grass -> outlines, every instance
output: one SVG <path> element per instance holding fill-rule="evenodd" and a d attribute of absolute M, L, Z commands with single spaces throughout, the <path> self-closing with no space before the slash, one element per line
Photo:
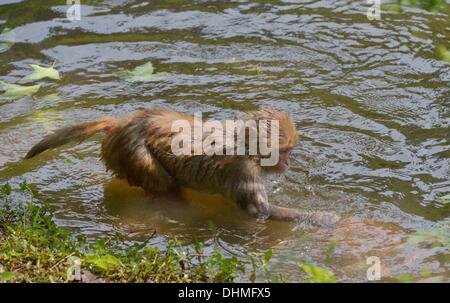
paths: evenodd
<path fill-rule="evenodd" d="M 10 198 L 13 189 L 7 184 L 0 188 L 0 282 L 230 282 L 247 277 L 252 281 L 255 277 L 257 269 L 268 263 L 271 254 L 267 253 L 259 257 L 250 257 L 253 271 L 246 273 L 246 265 L 234 256 L 228 257 L 216 251 L 208 256 L 203 253 L 203 246 L 199 243 L 190 249 L 183 248 L 177 240 L 171 240 L 163 250 L 142 242 L 124 247 L 122 243 L 111 240 L 98 240 L 94 243 L 90 243 L 81 236 L 76 236 L 56 225 L 48 208 L 33 202 L 23 203 L 13 203 Z M 28 196 L 32 193 L 28 186 L 21 185 L 19 191 L 26 192 Z"/>

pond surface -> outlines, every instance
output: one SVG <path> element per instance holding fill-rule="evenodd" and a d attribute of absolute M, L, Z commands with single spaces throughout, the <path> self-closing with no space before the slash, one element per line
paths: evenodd
<path fill-rule="evenodd" d="M 368 21 L 366 1 L 126 1 L 82 1 L 80 21 L 68 21 L 64 1 L 2 1 L 0 8 L 0 29 L 10 28 L 14 38 L 0 47 L 0 80 L 20 84 L 36 84 L 21 79 L 32 71 L 28 64 L 49 66 L 55 61 L 62 80 L 40 80 L 41 88 L 36 94 L 14 100 L 0 100 L 0 185 L 8 181 L 15 186 L 25 179 L 33 189 L 36 199 L 50 205 L 58 225 L 85 234 L 91 239 L 116 236 L 128 243 L 150 239 L 150 245 L 164 246 L 170 238 L 176 237 L 187 245 L 200 241 L 205 244 L 207 252 L 217 249 L 244 259 L 248 252 L 272 250 L 271 275 L 282 273 L 289 281 L 301 281 L 306 277 L 297 264 L 305 262 L 327 268 L 335 273 L 339 281 L 367 281 L 367 256 L 380 257 L 384 281 L 408 273 L 417 281 L 450 281 L 449 252 L 449 208 L 438 199 L 450 193 L 450 65 L 438 58 L 437 45 L 449 47 L 450 27 L 448 8 L 436 13 L 408 6 L 399 11 L 382 10 L 382 20 Z M 335 229 L 302 229 L 294 224 L 275 222 L 258 222 L 245 216 L 233 205 L 190 192 L 183 200 L 160 196 L 147 197 L 140 191 L 112 178 L 99 159 L 101 135 L 76 146 L 71 145 L 43 154 L 31 160 L 21 160 L 27 151 L 46 134 L 59 127 L 97 119 L 105 115 L 118 115 L 140 108 L 164 107 L 187 112 L 202 111 L 207 118 L 229 119 L 258 106 L 269 106 L 288 111 L 299 129 L 301 142 L 292 155 L 292 166 L 287 174 L 266 180 L 270 201 L 277 205 L 314 210 L 334 210 L 345 218 Z M 131 69 L 151 60 L 156 72 L 170 73 L 158 82 L 129 83 L 113 75 L 118 69 Z M 271 277 L 260 276 L 263 282 Z"/>

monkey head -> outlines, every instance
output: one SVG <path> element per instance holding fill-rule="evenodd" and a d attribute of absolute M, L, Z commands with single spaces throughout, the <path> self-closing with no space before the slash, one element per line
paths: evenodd
<path fill-rule="evenodd" d="M 299 140 L 296 128 L 294 124 L 286 112 L 279 111 L 272 108 L 264 108 L 260 110 L 249 112 L 244 115 L 243 120 L 248 120 L 252 119 L 257 121 L 266 127 L 258 127 L 258 137 L 260 152 L 258 156 L 262 169 L 267 173 L 284 173 L 289 167 L 289 155 L 292 150 L 297 144 Z M 267 153 L 263 154 L 261 151 L 261 140 L 267 140 L 266 144 L 269 146 L 270 153 L 269 158 L 275 153 L 279 154 L 275 161 L 269 162 L 265 166 L 263 163 L 264 159 L 267 159 Z"/>

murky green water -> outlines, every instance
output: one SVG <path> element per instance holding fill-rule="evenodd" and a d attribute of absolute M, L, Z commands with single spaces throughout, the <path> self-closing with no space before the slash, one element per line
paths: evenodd
<path fill-rule="evenodd" d="M 368 21 L 366 1 L 125 1 L 83 1 L 81 21 L 67 21 L 65 1 L 2 1 L 0 8 L 0 29 L 12 28 L 15 45 L 3 44 L 0 50 L 0 79 L 12 83 L 27 84 L 21 78 L 31 72 L 28 64 L 51 65 L 55 60 L 62 77 L 61 81 L 41 80 L 42 88 L 32 97 L 24 97 L 14 101 L 0 100 L 0 183 L 26 181 L 35 189 L 37 199 L 50 204 L 60 226 L 71 228 L 93 238 L 117 236 L 127 241 L 143 241 L 156 232 L 149 244 L 164 245 L 168 238 L 176 236 L 187 244 L 202 240 L 209 251 L 217 249 L 240 256 L 250 251 L 274 250 L 271 273 L 283 273 L 289 280 L 300 281 L 305 277 L 296 263 L 307 262 L 333 270 L 340 281 L 366 281 L 366 257 L 379 256 L 384 280 L 408 272 L 418 281 L 450 280 L 448 232 L 450 208 L 437 200 L 450 192 L 450 65 L 438 59 L 437 45 L 449 46 L 450 29 L 449 10 L 434 12 L 405 7 L 402 12 L 382 11 L 382 21 Z M 261 105 L 289 111 L 299 130 L 302 140 L 292 156 L 293 167 L 286 175 L 272 178 L 267 182 L 270 199 L 275 204 L 306 209 L 335 210 L 347 219 L 334 230 L 302 230 L 293 224 L 274 222 L 260 223 L 248 218 L 233 205 L 192 197 L 182 201 L 169 197 L 145 197 L 141 192 L 111 178 L 99 159 L 100 135 L 79 145 L 53 151 L 23 162 L 22 157 L 42 136 L 59 127 L 99 118 L 104 115 L 117 115 L 139 108 L 165 107 L 188 112 L 200 111 L 215 119 L 230 118 Z M 130 84 L 112 75 L 120 68 L 130 69 L 150 60 L 158 71 L 171 73 L 161 81 Z M 415 232 L 443 230 L 445 239 L 417 242 L 408 236 Z M 217 234 L 210 230 L 210 221 L 217 227 Z"/>

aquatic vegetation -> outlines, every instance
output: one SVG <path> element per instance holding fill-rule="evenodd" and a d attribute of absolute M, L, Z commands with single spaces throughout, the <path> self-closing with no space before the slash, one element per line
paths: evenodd
<path fill-rule="evenodd" d="M 331 239 L 326 250 L 325 255 L 325 260 L 324 260 L 327 264 L 331 263 L 332 258 L 334 254 L 336 247 L 338 243 L 339 239 L 340 238 L 336 237 L 332 239 Z"/>
<path fill-rule="evenodd" d="M 83 155 L 76 153 L 74 154 L 72 154 L 71 157 L 68 157 L 61 160 L 63 163 L 68 164 L 74 164 L 78 162 L 79 161 L 84 159 Z"/>
<path fill-rule="evenodd" d="M 0 186 L 0 198 L 4 197 L 11 194 L 12 190 L 12 188 L 10 184 L 9 183 L 5 183 L 1 188 Z"/>
<path fill-rule="evenodd" d="M 438 46 L 438 51 L 441 58 L 443 60 L 447 62 L 450 62 L 450 51 L 446 49 L 447 48 L 442 45 Z"/>
<path fill-rule="evenodd" d="M 364 14 L 369 6 L 366 1 L 355 1 L 347 5 L 338 1 L 256 2 L 213 2 L 206 6 L 198 3 L 152 2 L 140 7 L 133 1 L 90 2 L 84 16 L 90 22 L 67 22 L 62 1 L 43 1 L 13 1 L 1 6 L 0 48 L 1 80 L 19 85 L 42 85 L 36 93 L 18 97 L 0 98 L 0 168 L 0 186 L 6 182 L 12 184 L 0 189 L 0 196 L 9 194 L 15 199 L 27 195 L 26 183 L 18 194 L 18 178 L 28 177 L 39 191 L 36 198 L 57 210 L 55 222 L 70 226 L 71 240 L 83 234 L 91 241 L 111 233 L 127 240 L 103 241 L 86 245 L 84 254 L 70 251 L 59 256 L 50 250 L 53 261 L 35 257 L 31 248 L 29 260 L 21 254 L 18 269 L 0 259 L 0 279 L 13 282 L 24 281 L 27 273 L 36 282 L 41 264 L 53 270 L 42 273 L 42 280 L 58 277 L 57 268 L 63 268 L 59 281 L 64 280 L 73 256 L 81 259 L 81 271 L 89 271 L 96 277 L 110 281 L 130 280 L 129 276 L 120 277 L 121 272 L 128 274 L 131 260 L 149 272 L 135 279 L 154 281 L 163 269 L 170 275 L 190 273 L 191 263 L 204 262 L 216 249 L 224 258 L 214 258 L 217 268 L 201 281 L 220 279 L 232 273 L 235 280 L 284 282 L 301 281 L 309 276 L 298 263 L 307 263 L 332 271 L 338 281 L 367 282 L 365 256 L 379 256 L 382 263 L 382 281 L 390 281 L 401 274 L 415 282 L 450 281 L 445 231 L 429 231 L 448 224 L 449 198 L 446 116 L 448 91 L 449 38 L 448 25 L 450 6 L 443 0 L 382 0 L 381 21 L 369 21 Z M 30 161 L 21 160 L 29 147 L 55 128 L 93 119 L 102 114 L 115 115 L 142 107 L 160 107 L 188 111 L 204 111 L 208 118 L 226 118 L 261 106 L 274 106 L 290 112 L 304 139 L 292 158 L 294 167 L 285 178 L 270 180 L 270 195 L 279 205 L 337 210 L 346 217 L 373 218 L 377 223 L 346 225 L 337 232 L 343 237 L 336 244 L 333 233 L 315 229 L 304 233 L 296 227 L 242 220 L 225 207 L 194 200 L 185 206 L 189 215 L 180 215 L 177 206 L 145 202 L 141 194 L 123 184 L 117 184 L 94 159 L 99 151 L 92 141 Z M 146 252 L 148 264 L 156 256 L 154 267 L 144 266 L 133 255 L 127 260 L 114 249 L 136 243 L 135 253 L 153 249 L 142 241 L 152 236 L 153 228 L 158 232 L 151 242 L 159 243 L 155 252 Z M 27 81 L 21 77 L 34 73 L 28 62 L 48 69 L 55 58 L 61 81 L 48 77 Z M 177 253 L 166 248 L 169 240 L 176 236 L 182 239 L 200 239 L 206 248 L 178 243 Z M 248 257 L 247 249 L 273 249 L 269 267 L 261 265 L 261 253 Z M 172 259 L 161 269 L 160 254 L 168 251 L 187 268 L 182 272 Z M 216 223 L 220 245 L 216 247 L 207 228 L 207 219 Z M 246 264 L 245 275 L 231 258 L 237 251 L 236 258 Z M 45 244 L 40 243 L 35 250 L 45 250 Z M 390 4 L 395 13 L 385 10 Z M 164 199 L 155 194 L 155 200 Z"/>
<path fill-rule="evenodd" d="M 413 276 L 409 274 L 404 273 L 397 276 L 393 279 L 395 282 L 408 283 L 412 283 L 414 282 L 414 278 Z"/>
<path fill-rule="evenodd" d="M 306 274 L 308 274 L 310 277 L 306 279 L 305 278 L 305 282 L 318 283 L 335 283 L 336 281 L 335 274 L 330 271 L 320 267 L 307 264 L 299 264 L 300 268 L 302 268 Z"/>
<path fill-rule="evenodd" d="M 269 261 L 270 261 L 273 255 L 273 254 L 272 250 L 268 250 L 264 253 L 251 253 L 250 256 L 250 260 L 253 270 L 250 276 L 249 280 L 253 283 L 256 279 L 256 276 L 257 272 L 263 273 L 264 274 L 268 274 L 269 269 L 268 268 Z M 273 276 L 272 279 L 273 281 Z"/>
<path fill-rule="evenodd" d="M 388 3 L 384 5 L 383 4 L 383 8 L 400 12 L 402 11 L 401 6 L 410 6 L 419 7 L 426 10 L 431 11 L 438 11 L 443 10 L 446 6 L 447 5 L 446 0 L 396 0 L 395 3 L 396 4 Z"/>
<path fill-rule="evenodd" d="M 35 94 L 41 88 L 41 84 L 31 85 L 23 85 L 8 83 L 0 80 L 0 84 L 5 92 L 0 95 L 0 97 L 15 99 L 26 96 Z M 59 72 L 54 68 L 54 64 L 50 67 L 44 67 L 33 64 L 29 65 L 34 69 L 33 73 L 24 77 L 23 80 L 31 80 L 33 81 L 48 78 L 56 80 L 59 80 L 60 78 Z"/>
<path fill-rule="evenodd" d="M 432 269 L 431 269 L 427 267 L 423 267 L 418 276 L 414 276 L 410 274 L 406 273 L 402 273 L 388 280 L 393 282 L 406 283 L 414 283 L 419 281 L 419 279 L 425 279 L 425 281 L 430 282 L 438 283 L 442 282 L 441 279 L 440 279 L 436 277 L 432 277 L 433 272 Z"/>
<path fill-rule="evenodd" d="M 209 255 L 205 255 L 201 244 L 196 244 L 194 250 L 185 248 L 175 239 L 169 241 L 165 249 L 160 249 L 154 246 L 148 246 L 145 241 L 128 246 L 124 248 L 122 243 L 111 239 L 107 240 L 97 240 L 94 244 L 88 243 L 86 239 L 80 236 L 75 236 L 55 224 L 48 208 L 31 202 L 25 203 L 13 203 L 9 197 L 13 190 L 7 182 L 0 189 L 0 249 L 0 281 L 7 282 L 66 282 L 79 281 L 71 274 L 73 270 L 73 259 L 79 260 L 81 280 L 85 281 L 83 277 L 89 276 L 97 281 L 134 282 L 231 282 L 245 275 L 246 269 L 245 264 L 235 256 L 227 257 L 216 251 Z M 268 252 L 262 255 L 262 260 L 252 259 L 256 267 L 260 264 L 267 264 L 272 254 Z M 22 182 L 18 191 L 30 193 L 31 189 L 26 182 Z M 255 269 L 251 274 L 255 275 Z"/>
<path fill-rule="evenodd" d="M 450 202 L 450 194 L 446 194 L 448 195 L 442 196 L 437 198 L 437 201 L 442 204 L 449 204 Z"/>
<path fill-rule="evenodd" d="M 107 242 L 99 240 L 94 245 L 90 245 L 81 238 L 75 238 L 67 231 L 56 226 L 47 208 L 33 204 L 19 207 L 7 203 L 2 205 L 0 220 L 0 258 L 1 262 L 0 281 L 29 282 L 71 282 L 68 277 L 73 265 L 69 261 L 69 257 L 77 257 L 80 261 L 82 271 L 87 271 L 99 278 L 110 281 L 129 282 L 231 282 L 245 272 L 244 264 L 235 257 L 227 257 L 215 251 L 211 256 L 200 257 L 198 253 L 191 254 L 176 242 L 171 242 L 164 251 L 150 246 L 133 245 L 124 249 Z"/>
<path fill-rule="evenodd" d="M 433 229 L 425 231 L 421 231 L 415 232 L 409 235 L 408 240 L 408 242 L 413 243 L 434 243 L 440 246 L 446 247 L 450 247 L 450 228 L 435 228 L 437 229 Z"/>
<path fill-rule="evenodd" d="M 415 6 L 420 7 L 429 11 L 438 11 L 444 9 L 447 4 L 446 0 L 400 0 L 400 2 L 413 6 Z"/>

